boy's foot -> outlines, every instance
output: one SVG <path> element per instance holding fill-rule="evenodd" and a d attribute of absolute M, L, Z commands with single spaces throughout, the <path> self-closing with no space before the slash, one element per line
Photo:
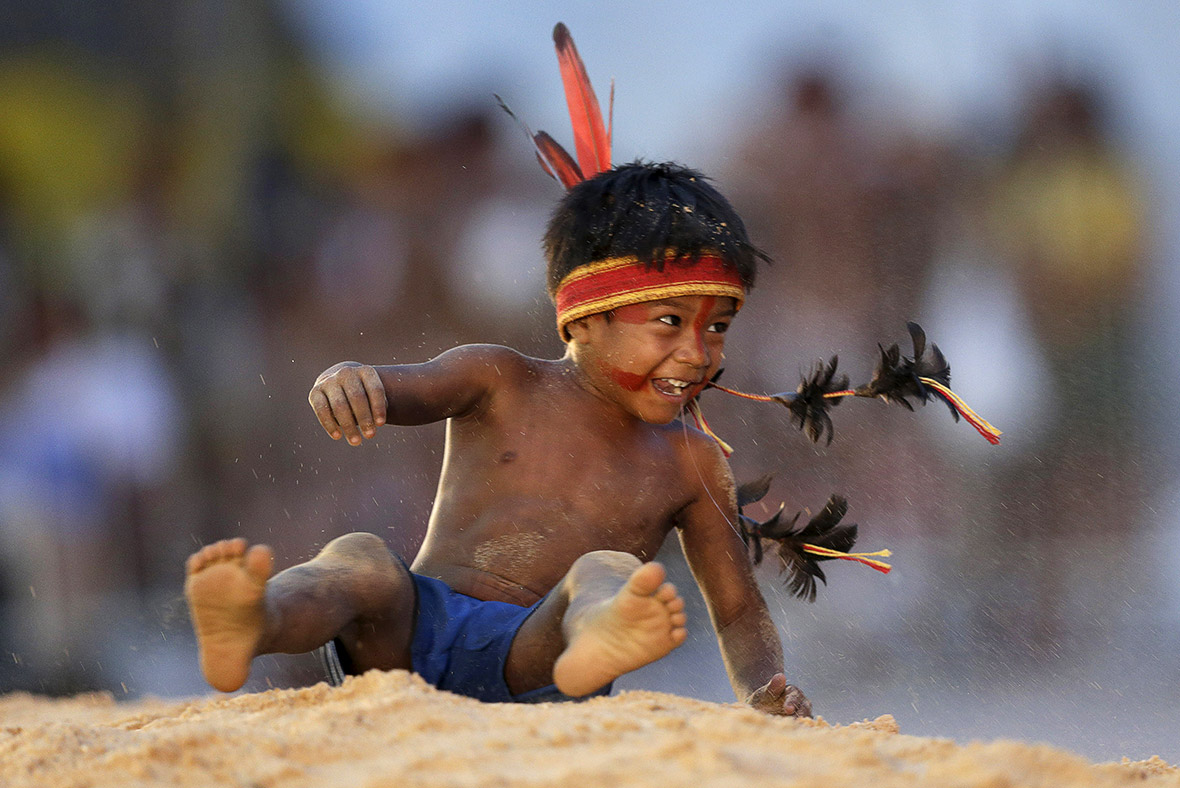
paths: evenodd
<path fill-rule="evenodd" d="M 197 638 L 202 672 L 210 685 L 224 692 L 236 691 L 245 683 L 265 622 L 264 600 L 266 583 L 272 571 L 273 551 L 266 545 L 255 545 L 247 549 L 246 539 L 237 538 L 214 543 L 191 555 L 186 562 L 185 593 Z"/>
<path fill-rule="evenodd" d="M 684 602 L 672 584 L 664 582 L 665 572 L 661 564 L 649 563 L 638 567 L 615 596 L 599 603 L 585 612 L 569 644 L 554 665 L 553 677 L 557 688 L 566 695 L 580 697 L 599 689 L 620 676 L 662 657 L 683 643 L 687 635 Z"/>

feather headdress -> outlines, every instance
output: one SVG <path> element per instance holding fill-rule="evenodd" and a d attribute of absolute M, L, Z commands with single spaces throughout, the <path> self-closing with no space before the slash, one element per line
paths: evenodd
<path fill-rule="evenodd" d="M 611 139 L 613 120 L 613 82 L 610 100 L 611 122 L 604 124 L 601 109 L 584 64 L 567 27 L 560 22 L 554 28 L 553 35 L 568 109 L 573 130 L 576 160 L 552 137 L 544 131 L 533 132 L 517 117 L 500 97 L 496 96 L 500 106 L 523 126 L 535 148 L 538 161 L 546 172 L 557 180 L 568 190 L 578 183 L 611 168 Z"/>

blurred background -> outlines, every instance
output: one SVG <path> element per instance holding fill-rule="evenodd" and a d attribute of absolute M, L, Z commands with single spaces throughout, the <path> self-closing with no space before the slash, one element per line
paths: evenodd
<path fill-rule="evenodd" d="M 777 472 L 765 506 L 818 510 L 832 491 L 848 496 L 864 550 L 893 549 L 892 575 L 841 562 L 812 606 L 789 597 L 769 561 L 760 577 L 786 643 L 788 671 L 827 720 L 842 723 L 891 712 L 908 734 L 1046 740 L 1094 758 L 1180 758 L 1180 517 L 1177 513 L 1180 342 L 1180 6 L 1161 0 L 960 0 L 684 2 L 401 3 L 378 0 L 2 0 L 0 39 L 0 691 L 182 696 L 205 692 L 180 594 L 184 558 L 200 545 L 235 534 L 273 545 L 284 568 L 349 530 L 372 530 L 409 559 L 421 541 L 441 461 L 442 427 L 390 428 L 359 449 L 326 438 L 305 402 L 317 373 L 341 359 L 414 363 L 461 342 L 500 342 L 549 358 L 561 354 L 543 284 L 539 236 L 561 188 L 542 173 L 520 128 L 495 106 L 495 91 L 530 125 L 571 141 L 550 35 L 555 21 L 569 24 L 604 103 L 615 78 L 615 161 L 676 159 L 706 171 L 745 217 L 753 239 L 774 257 L 730 336 L 726 382 L 752 392 L 791 390 L 814 359 L 836 353 L 855 382 L 868 378 L 880 343 L 907 342 L 905 320 L 918 320 L 952 360 L 955 390 L 1006 434 L 995 448 L 937 404 L 913 414 L 860 400 L 835 410 L 836 442 L 814 447 L 788 425 L 785 411 L 708 393 L 703 399 L 713 427 L 738 449 L 732 460 L 739 482 Z M 617 684 L 733 700 L 699 596 L 690 601 L 696 625 L 684 649 Z M 259 659 L 250 689 L 314 682 L 305 659 Z M 694 589 L 674 543 L 664 554 L 680 587 Z"/>

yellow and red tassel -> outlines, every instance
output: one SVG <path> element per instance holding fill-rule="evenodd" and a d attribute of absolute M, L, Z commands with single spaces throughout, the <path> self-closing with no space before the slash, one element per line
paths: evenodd
<path fill-rule="evenodd" d="M 863 564 L 887 575 L 891 571 L 892 565 L 882 561 L 875 560 L 875 556 L 888 557 L 892 554 L 889 548 L 873 552 L 853 553 L 846 553 L 815 545 L 805 543 L 801 546 L 804 551 L 820 557 L 852 561 Z"/>

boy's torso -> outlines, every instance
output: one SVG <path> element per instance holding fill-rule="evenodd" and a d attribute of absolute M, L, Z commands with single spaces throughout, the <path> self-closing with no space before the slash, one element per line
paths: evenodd
<path fill-rule="evenodd" d="M 625 417 L 579 386 L 561 363 L 518 357 L 504 369 L 503 380 L 474 414 L 448 422 L 446 456 L 427 536 L 413 567 L 415 572 L 439 578 L 455 590 L 479 598 L 530 605 L 554 587 L 578 557 L 593 550 L 619 550 L 650 561 L 676 523 L 677 514 L 699 494 L 686 444 L 692 438 L 681 424 L 653 425 Z"/>

